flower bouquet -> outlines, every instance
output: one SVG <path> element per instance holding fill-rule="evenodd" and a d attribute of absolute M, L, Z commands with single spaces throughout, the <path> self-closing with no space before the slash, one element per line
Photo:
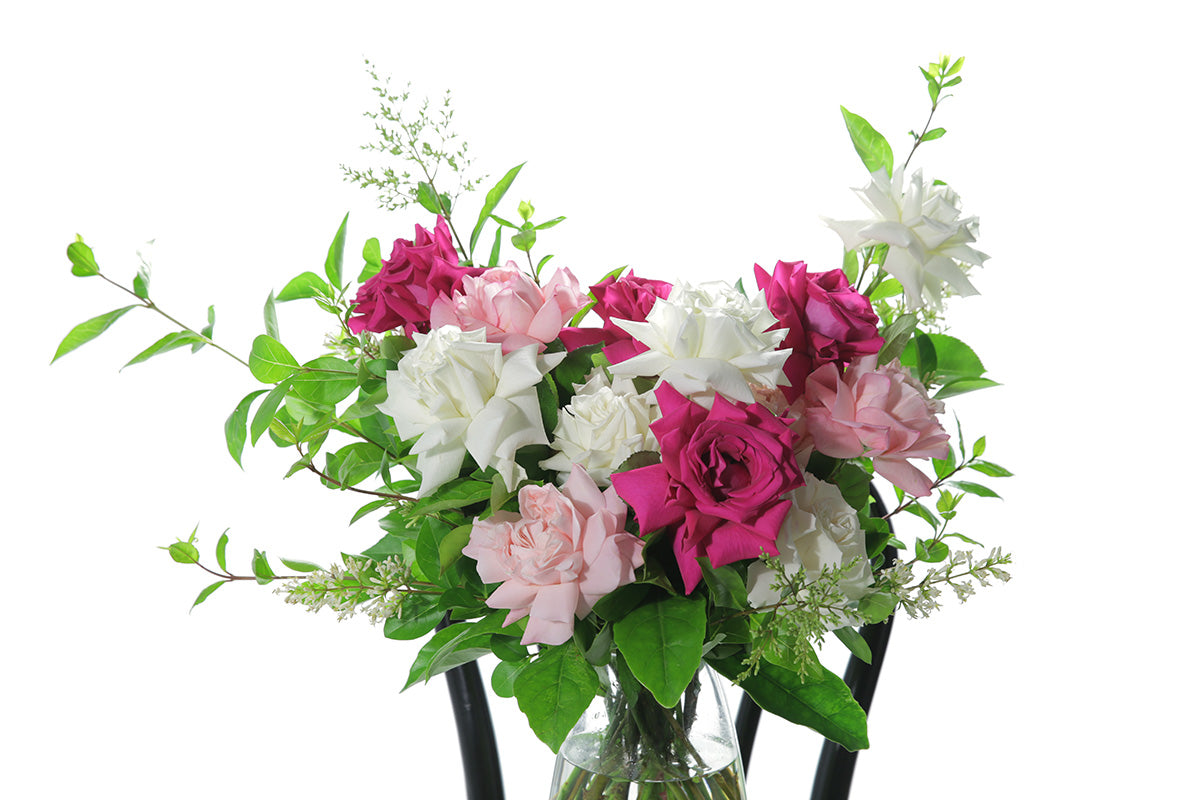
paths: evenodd
<path fill-rule="evenodd" d="M 539 220 L 531 203 L 501 208 L 522 168 L 516 165 L 485 193 L 471 230 L 462 227 L 461 197 L 481 186 L 453 132 L 450 105 L 412 109 L 407 91 L 395 95 L 377 75 L 376 150 L 402 159 L 420 173 L 345 169 L 347 179 L 376 190 L 390 210 L 416 204 L 431 216 L 385 257 L 378 239 L 367 240 L 356 282 L 346 279 L 346 218 L 328 250 L 323 275 L 303 271 L 267 300 L 265 326 L 244 359 L 215 342 L 213 312 L 200 330 L 178 323 L 151 299 L 145 262 L 128 288 L 108 278 L 82 238 L 67 248 L 74 275 L 100 277 L 131 295 L 135 302 L 78 325 L 63 339 L 54 360 L 93 339 L 132 309 L 155 310 L 177 327 L 128 361 L 135 364 L 176 349 L 214 347 L 239 361 L 261 385 L 237 402 L 223 430 L 233 460 L 264 436 L 297 456 L 288 474 L 310 472 L 325 488 L 367 497 L 353 521 L 376 514 L 384 536 L 332 566 L 284 559 L 282 572 L 256 549 L 248 576 L 228 570 L 225 533 L 216 542 L 214 563 L 202 558 L 195 533 L 164 548 L 172 558 L 212 574 L 195 605 L 236 579 L 275 584 L 288 602 L 348 617 L 362 612 L 392 640 L 424 639 L 404 688 L 489 654 L 499 658 L 490 682 L 497 695 L 515 698 L 535 734 L 561 756 L 555 797 L 742 797 L 741 767 L 727 729 L 702 732 L 702 708 L 712 699 L 705 664 L 743 688 L 760 706 L 854 750 L 867 747 L 866 716 L 843 681 L 820 664 L 816 652 L 829 632 L 864 662 L 872 656 L 857 627 L 885 620 L 898 610 L 927 617 L 947 586 L 962 600 L 992 579 L 1007 580 L 1008 556 L 953 530 L 962 499 L 997 495 L 965 475 L 1005 477 L 1007 470 L 985 459 L 985 440 L 946 431 L 944 399 L 994 385 L 972 349 L 943 330 L 943 298 L 976 293 L 968 274 L 987 258 L 973 247 L 978 226 L 946 183 L 906 172 L 917 148 L 946 134 L 930 122 L 964 63 L 943 58 L 922 69 L 932 107 L 903 164 L 895 164 L 891 146 L 863 117 L 841 109 L 850 137 L 870 176 L 860 194 L 870 213 L 864 220 L 827 222 L 845 245 L 836 268 L 816 271 L 800 260 L 753 267 L 752 283 L 699 283 L 614 269 L 589 286 L 533 250 L 564 217 Z M 279 338 L 274 304 L 305 299 L 331 315 L 332 330 L 319 354 L 302 362 Z M 929 524 L 924 535 L 901 540 L 889 521 L 903 511 Z M 872 482 L 877 476 L 895 487 L 893 510 L 872 514 Z"/>

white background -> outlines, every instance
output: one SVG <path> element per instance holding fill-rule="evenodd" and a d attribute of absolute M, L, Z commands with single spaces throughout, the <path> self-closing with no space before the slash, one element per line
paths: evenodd
<path fill-rule="evenodd" d="M 569 217 L 538 246 L 589 282 L 622 263 L 663 279 L 750 278 L 752 264 L 804 258 L 817 269 L 836 267 L 841 244 L 817 216 L 856 217 L 861 210 L 848 189 L 867 180 L 842 126 L 839 103 L 867 117 L 905 154 L 905 131 L 923 123 L 928 99 L 916 67 L 944 52 L 967 56 L 963 82 L 937 119 L 950 133 L 917 153 L 927 176 L 947 179 L 982 223 L 979 247 L 993 257 L 976 281 L 984 295 L 955 304 L 951 321 L 1004 386 L 952 403 L 969 435 L 988 434 L 990 456 L 1019 475 L 997 485 L 1007 500 L 969 503 L 961 518 L 968 534 L 1016 553 L 1015 580 L 926 621 L 898 621 L 856 778 L 856 797 L 1184 796 L 1194 734 L 1194 552 L 1197 529 L 1188 484 L 1197 443 L 1192 308 L 1195 262 L 1193 11 L 1165 13 L 1166 4 L 1051 3 L 799 4 L 603 4 L 589 12 L 567 3 L 238 3 L 45 3 L 8 7 L 0 56 L 4 388 L 0 792 L 8 797 L 460 797 L 463 787 L 442 683 L 398 693 L 417 646 L 387 641 L 366 623 L 306 614 L 252 584 L 226 587 L 188 616 L 205 576 L 156 550 L 199 525 L 202 553 L 229 527 L 231 563 L 247 572 L 251 548 L 323 562 L 370 545 L 379 533 L 370 521 L 346 528 L 357 499 L 324 490 L 303 475 L 279 481 L 292 459 L 269 444 L 247 452 L 243 474 L 226 454 L 221 424 L 254 379 L 220 353 L 179 351 L 117 374 L 118 366 L 170 329 L 150 312 L 131 313 L 101 339 L 47 367 L 58 341 L 74 324 L 128 302 L 111 286 L 70 276 L 64 248 L 81 232 L 108 273 L 128 283 L 142 242 L 156 238 L 152 294 L 165 309 L 199 328 L 208 304 L 217 305 L 216 339 L 243 355 L 260 329 L 262 300 L 298 272 L 319 269 L 341 216 L 349 209 L 348 273 L 365 238 L 409 238 L 425 212 L 384 213 L 339 174 L 371 136 L 365 55 L 420 95 L 453 89 L 459 129 L 492 179 L 529 160 L 503 210 L 529 198 L 542 216 Z M 765 725 L 748 783 L 754 798 L 804 796 L 820 742 L 808 730 Z M 510 798 L 543 797 L 553 761 L 510 701 L 494 701 Z M 296 304 L 281 308 L 282 337 L 303 360 L 319 354 L 320 315 Z M 481 199 L 464 198 L 459 225 L 468 229 Z"/>

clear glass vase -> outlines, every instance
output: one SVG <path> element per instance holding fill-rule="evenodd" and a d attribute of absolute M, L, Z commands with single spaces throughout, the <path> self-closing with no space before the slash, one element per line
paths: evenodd
<path fill-rule="evenodd" d="M 693 679 L 676 707 L 663 708 L 648 691 L 631 679 L 622 682 L 610 666 L 603 692 L 591 704 L 559 749 L 549 800 L 745 800 L 745 782 L 735 728 L 721 687 L 705 664 Z"/>

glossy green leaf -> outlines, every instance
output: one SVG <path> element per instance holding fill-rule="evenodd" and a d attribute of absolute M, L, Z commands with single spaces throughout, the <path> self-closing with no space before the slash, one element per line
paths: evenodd
<path fill-rule="evenodd" d="M 918 322 L 916 315 L 912 314 L 903 314 L 880 332 L 884 339 L 884 344 L 878 355 L 877 360 L 879 364 L 886 364 L 901 355 Z"/>
<path fill-rule="evenodd" d="M 523 162 L 508 171 L 487 193 L 476 224 L 471 234 L 469 242 L 469 255 L 473 258 L 473 252 L 484 225 L 490 216 L 511 186 L 517 175 L 525 164 Z M 496 259 L 493 257 L 488 264 L 494 264 Z"/>
<path fill-rule="evenodd" d="M 544 648 L 535 660 L 524 667 L 514 681 L 514 693 L 519 707 L 526 716 L 534 733 L 555 752 L 595 697 L 599 684 L 599 679 L 594 668 L 588 663 L 573 642 L 569 641 L 562 645 Z"/>
<path fill-rule="evenodd" d="M 320 565 L 312 562 L 296 560 L 284 558 L 279 558 L 280 562 L 285 566 L 295 571 L 305 573 L 315 572 L 324 568 Z"/>
<path fill-rule="evenodd" d="M 72 274 L 79 277 L 86 277 L 98 275 L 100 271 L 91 248 L 80 240 L 70 244 L 67 249 L 67 255 L 72 265 L 71 270 Z"/>
<path fill-rule="evenodd" d="M 842 269 L 850 285 L 854 285 L 858 278 L 859 274 L 858 252 L 854 250 L 845 251 L 843 258 Z"/>
<path fill-rule="evenodd" d="M 122 368 L 146 361 L 155 356 L 199 342 L 203 342 L 202 338 L 195 334 L 187 331 L 177 331 L 166 335 L 139 353 L 126 363 Z"/>
<path fill-rule="evenodd" d="M 255 378 L 264 383 L 274 384 L 291 377 L 299 367 L 299 363 L 281 343 L 269 335 L 259 335 L 253 342 L 249 360 L 249 367 Z"/>
<path fill-rule="evenodd" d="M 498 697 L 512 698 L 516 695 L 514 685 L 517 678 L 526 666 L 527 662 L 519 662 L 499 661 L 493 669 L 490 681 L 492 689 Z"/>
<path fill-rule="evenodd" d="M 395 640 L 411 640 L 423 637 L 434 629 L 445 613 L 429 595 L 409 595 L 403 601 L 399 615 L 384 621 L 384 637 Z"/>
<path fill-rule="evenodd" d="M 442 214 L 443 212 L 439 204 L 436 192 L 430 183 L 423 181 L 419 181 L 416 199 L 419 204 L 426 210 L 433 214 Z"/>
<path fill-rule="evenodd" d="M 947 383 L 934 395 L 934 399 L 944 399 L 979 390 L 1002 385 L 998 382 L 985 378 L 965 378 Z"/>
<path fill-rule="evenodd" d="M 342 282 L 342 272 L 348 215 L 347 211 L 329 248 L 325 263 L 325 272 L 331 285 L 335 290 L 340 289 Z"/>
<path fill-rule="evenodd" d="M 467 545 L 472 528 L 472 524 L 465 524 L 454 529 L 444 536 L 438 544 L 439 564 L 443 573 L 462 556 L 462 550 Z"/>
<path fill-rule="evenodd" d="M 410 670 L 409 677 L 402 691 L 455 667 L 491 653 L 490 636 L 501 629 L 506 612 L 501 611 L 476 622 L 464 622 L 451 625 L 434 634 L 420 649 Z"/>
<path fill-rule="evenodd" d="M 939 563 L 945 560 L 949 555 L 949 548 L 945 543 L 939 540 L 928 540 L 916 538 L 914 550 L 916 558 L 921 561 L 929 563 Z"/>
<path fill-rule="evenodd" d="M 856 151 L 869 172 L 873 173 L 882 168 L 886 170 L 886 174 L 891 178 L 893 167 L 893 155 L 891 147 L 884 136 L 877 131 L 863 118 L 841 107 L 846 126 Z"/>
<path fill-rule="evenodd" d="M 835 635 L 847 648 L 854 656 L 868 665 L 872 663 L 872 653 L 869 645 L 857 629 L 849 626 L 833 630 Z"/>
<path fill-rule="evenodd" d="M 256 443 L 261 436 L 269 427 L 291 385 L 290 380 L 284 380 L 267 394 L 261 403 L 250 424 L 250 439 L 252 444 Z"/>
<path fill-rule="evenodd" d="M 321 405 L 333 405 L 345 399 L 358 389 L 357 368 L 346 360 L 333 356 L 323 356 L 306 362 L 295 375 L 292 384 L 296 396 L 310 403 Z"/>
<path fill-rule="evenodd" d="M 966 465 L 970 468 L 990 477 L 1011 477 L 1013 473 L 1001 466 L 992 462 L 980 460 L 975 460 Z"/>
<path fill-rule="evenodd" d="M 205 587 L 199 594 L 191 607 L 193 609 L 202 603 L 218 589 L 229 581 L 219 580 Z"/>
<path fill-rule="evenodd" d="M 701 598 L 676 596 L 650 602 L 635 609 L 613 624 L 614 640 L 635 677 L 650 691 L 663 707 L 675 706 L 700 665 L 704 642 L 706 622 L 705 601 Z"/>
<path fill-rule="evenodd" d="M 413 506 L 413 510 L 422 513 L 430 513 L 460 508 L 487 500 L 492 496 L 492 483 L 488 481 L 482 481 L 469 479 L 443 485 L 434 495 L 420 500 Z"/>
<path fill-rule="evenodd" d="M 377 238 L 371 237 L 364 244 L 362 252 L 362 256 L 364 260 L 364 266 L 357 279 L 359 283 L 364 283 L 379 273 L 382 268 L 382 259 L 380 243 Z"/>
<path fill-rule="evenodd" d="M 498 227 L 496 231 L 493 243 L 489 256 L 488 265 L 494 265 L 498 264 L 502 241 L 503 228 Z"/>
<path fill-rule="evenodd" d="M 194 564 L 199 562 L 199 552 L 195 545 L 190 542 L 177 541 L 166 548 L 172 559 L 177 563 Z"/>
<path fill-rule="evenodd" d="M 533 227 L 533 230 L 545 230 L 556 226 L 565 220 L 566 216 L 558 216 L 548 221 L 537 224 Z"/>
<path fill-rule="evenodd" d="M 701 567 L 703 580 L 709 591 L 709 595 L 715 606 L 739 610 L 749 608 L 749 603 L 745 581 L 737 569 L 730 565 L 714 569 L 708 558 L 703 557 L 698 560 Z"/>
<path fill-rule="evenodd" d="M 287 302 L 307 298 L 318 297 L 333 298 L 334 292 L 327 281 L 312 271 L 306 271 L 292 279 L 280 292 L 276 298 L 277 302 Z"/>
<path fill-rule="evenodd" d="M 255 549 L 252 558 L 252 573 L 255 577 L 257 582 L 261 585 L 269 584 L 274 578 L 275 574 L 270 566 L 265 553 Z"/>
<path fill-rule="evenodd" d="M 94 339 L 104 332 L 118 319 L 133 308 L 140 307 L 137 305 L 132 305 L 111 311 L 88 320 L 74 327 L 66 336 L 59 345 L 51 362 L 53 363 L 69 352 Z"/>
<path fill-rule="evenodd" d="M 244 397 L 225 421 L 224 429 L 227 447 L 228 451 L 239 467 L 242 467 L 241 459 L 247 436 L 247 424 L 249 416 L 249 410 L 255 398 L 269 390 L 263 389 L 251 392 Z"/>
<path fill-rule="evenodd" d="M 536 242 L 537 235 L 533 228 L 522 230 L 510 238 L 515 248 L 522 252 L 529 252 Z"/>
<path fill-rule="evenodd" d="M 973 482 L 963 481 L 951 481 L 950 484 L 963 491 L 980 497 L 1002 499 L 1000 495 L 988 487 Z"/>
<path fill-rule="evenodd" d="M 226 550 L 229 539 L 226 530 L 219 538 L 216 547 L 216 559 L 218 566 L 222 571 L 227 570 L 226 563 Z"/>
<path fill-rule="evenodd" d="M 761 660 L 757 672 L 744 679 L 739 685 L 763 709 L 790 721 L 810 728 L 852 752 L 869 747 L 866 715 L 842 679 L 822 666 L 818 675 L 803 675 Z M 733 681 L 743 670 L 741 658 L 734 658 L 708 662 L 721 674 Z"/>
<path fill-rule="evenodd" d="M 876 592 L 859 599 L 856 611 L 869 623 L 876 623 L 883 622 L 894 613 L 898 603 L 898 597 L 889 593 Z"/>

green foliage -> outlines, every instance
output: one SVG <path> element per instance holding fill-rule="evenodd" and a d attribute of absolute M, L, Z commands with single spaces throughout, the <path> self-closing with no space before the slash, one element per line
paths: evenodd
<path fill-rule="evenodd" d="M 833 630 L 835 635 L 855 657 L 867 664 L 871 664 L 873 657 L 870 647 L 859 631 L 852 627 L 843 627 Z"/>
<path fill-rule="evenodd" d="M 100 271 L 91 248 L 83 242 L 82 238 L 77 236 L 77 241 L 70 244 L 67 249 L 67 255 L 71 265 L 71 273 L 79 277 L 87 277 L 99 275 Z"/>
<path fill-rule="evenodd" d="M 241 458 L 247 436 L 247 424 L 249 416 L 249 410 L 255 399 L 269 390 L 261 389 L 249 393 L 241 400 L 226 420 L 224 428 L 227 448 L 231 456 L 238 465 L 242 467 Z"/>
<path fill-rule="evenodd" d="M 868 748 L 866 715 L 842 679 L 821 666 L 818 676 L 804 678 L 793 671 L 768 663 L 761 663 L 756 673 L 739 679 L 743 664 L 737 657 L 718 660 L 709 659 L 710 665 L 721 674 L 737 683 L 762 708 L 794 723 L 806 726 L 852 751 Z"/>
<path fill-rule="evenodd" d="M 166 335 L 139 353 L 124 365 L 126 367 L 143 362 L 153 357 L 179 348 L 198 343 L 203 344 L 205 339 L 195 334 L 187 331 L 177 331 Z"/>
<path fill-rule="evenodd" d="M 595 671 L 571 641 L 563 645 L 543 648 L 536 659 L 520 670 L 513 683 L 514 693 L 521 711 L 525 714 L 534 733 L 555 752 L 587 708 L 599 688 L 599 679 Z"/>
<path fill-rule="evenodd" d="M 334 291 L 328 282 L 313 272 L 307 270 L 289 281 L 276 297 L 277 302 L 288 302 L 300 299 L 319 297 L 333 299 Z"/>
<path fill-rule="evenodd" d="M 486 194 L 485 199 L 475 226 L 470 235 L 468 257 L 473 259 L 473 252 L 485 224 L 491 216 L 525 164 L 522 162 L 509 170 Z M 489 260 L 488 265 L 495 264 L 496 260 L 494 256 Z M 497 230 L 497 240 L 501 231 Z"/>
<path fill-rule="evenodd" d="M 843 106 L 841 110 L 848 131 L 856 151 L 869 172 L 873 173 L 883 168 L 891 178 L 893 167 L 893 152 L 885 137 L 881 134 L 863 118 L 849 111 Z"/>
<path fill-rule="evenodd" d="M 51 363 L 56 361 L 67 353 L 96 338 L 110 327 L 118 319 L 131 310 L 140 306 L 131 305 L 122 308 L 116 309 L 88 320 L 74 327 L 64 338 L 58 347 Z"/>
<path fill-rule="evenodd" d="M 342 284 L 342 273 L 348 216 L 348 211 L 342 221 L 328 249 L 324 267 L 331 287 L 338 290 Z"/>
<path fill-rule="evenodd" d="M 274 384 L 285 380 L 293 375 L 299 367 L 299 363 L 283 345 L 273 337 L 264 334 L 257 336 L 253 342 L 249 360 L 249 368 L 254 377 L 264 383 Z"/>
<path fill-rule="evenodd" d="M 705 602 L 702 598 L 676 596 L 651 601 L 635 608 L 613 624 L 614 641 L 637 680 L 650 691 L 662 707 L 675 706 L 700 665 L 706 630 Z"/>
<path fill-rule="evenodd" d="M 491 614 L 477 622 L 463 622 L 451 625 L 434 634 L 420 649 L 410 670 L 409 676 L 402 692 L 419 682 L 426 682 L 431 678 L 461 664 L 467 663 L 491 652 L 490 645 L 491 635 L 503 629 L 502 622 L 507 612 L 502 611 Z"/>

